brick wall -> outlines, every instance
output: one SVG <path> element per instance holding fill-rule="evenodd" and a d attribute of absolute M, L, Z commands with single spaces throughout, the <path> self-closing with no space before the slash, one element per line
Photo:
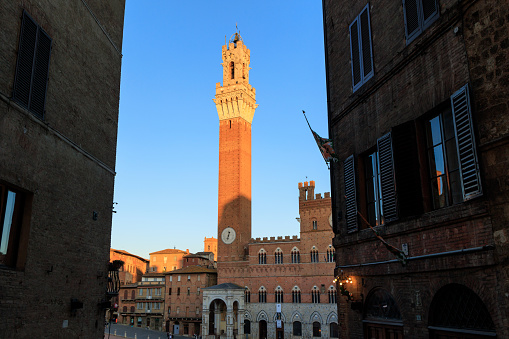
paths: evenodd
<path fill-rule="evenodd" d="M 21 244 L 24 260 L 15 270 L 11 268 L 0 269 L 0 313 L 4 316 L 0 326 L 0 337 L 37 337 L 43 335 L 49 337 L 101 337 L 104 329 L 104 311 L 97 306 L 106 296 L 116 149 L 121 57 L 115 46 L 121 51 L 125 1 L 119 0 L 103 3 L 95 0 L 86 2 L 112 38 L 112 45 L 82 2 L 51 1 L 34 1 L 24 0 L 4 2 L 0 5 L 0 18 L 2 25 L 0 36 L 0 60 L 3 66 L 0 74 L 0 179 L 3 183 L 26 192 L 31 198 L 27 202 L 25 218 L 26 225 L 25 242 Z M 52 39 L 52 45 L 44 122 L 10 100 L 13 88 L 22 15 L 24 8 Z M 72 297 L 83 303 L 83 308 L 70 313 Z"/>

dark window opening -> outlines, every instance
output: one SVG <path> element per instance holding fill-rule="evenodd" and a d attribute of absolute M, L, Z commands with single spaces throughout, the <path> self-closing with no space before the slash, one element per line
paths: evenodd
<path fill-rule="evenodd" d="M 230 64 L 231 79 L 234 79 L 235 73 L 234 63 L 233 60 Z"/>
<path fill-rule="evenodd" d="M 16 70 L 13 91 L 13 100 L 29 110 L 39 119 L 44 120 L 45 104 L 48 79 L 50 56 L 52 40 L 42 28 L 24 11 L 22 21 Z"/>

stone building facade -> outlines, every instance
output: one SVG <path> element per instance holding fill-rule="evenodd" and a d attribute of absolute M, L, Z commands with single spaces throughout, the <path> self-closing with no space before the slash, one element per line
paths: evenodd
<path fill-rule="evenodd" d="M 104 306 L 107 302 L 108 262 L 111 231 L 122 48 L 125 0 L 116 0 L 105 2 L 94 0 L 78 1 L 15 0 L 0 2 L 0 61 L 2 65 L 0 72 L 0 312 L 0 338 L 34 338 L 42 336 L 58 338 L 102 337 L 104 329 Z"/>
<path fill-rule="evenodd" d="M 300 237 L 285 236 L 251 239 L 251 124 L 256 107 L 255 90 L 249 83 L 250 53 L 239 34 L 235 32 L 227 45 L 222 47 L 223 67 L 223 86 L 216 84 L 215 102 L 219 118 L 218 248 L 217 268 L 218 285 L 203 289 L 202 338 L 209 338 L 286 338 L 337 337 L 338 322 L 336 302 L 336 288 L 333 283 L 334 277 L 334 250 L 332 246 L 331 209 L 330 193 L 314 194 L 315 182 L 299 183 Z"/>
<path fill-rule="evenodd" d="M 349 293 L 339 298 L 340 335 L 345 338 L 509 338 L 509 270 L 507 264 L 509 256 L 509 189 L 508 182 L 509 146 L 509 5 L 508 1 L 476 0 L 382 0 L 343 2 L 323 0 L 329 132 L 340 161 L 332 164 L 333 217 L 338 281 Z M 377 235 L 398 250 L 389 251 Z"/>

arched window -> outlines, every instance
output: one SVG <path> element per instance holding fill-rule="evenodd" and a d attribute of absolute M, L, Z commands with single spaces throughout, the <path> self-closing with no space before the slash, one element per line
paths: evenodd
<path fill-rule="evenodd" d="M 330 338 L 339 338 L 339 331 L 338 324 L 334 322 L 333 322 L 331 323 L 330 324 Z"/>
<path fill-rule="evenodd" d="M 259 303 L 264 303 L 268 302 L 266 300 L 266 291 L 265 287 L 261 286 L 263 287 L 260 287 L 258 294 L 259 292 Z"/>
<path fill-rule="evenodd" d="M 398 307 L 392 295 L 386 290 L 378 287 L 369 293 L 365 303 L 364 314 L 364 333 L 381 333 L 390 332 L 396 338 L 403 338 L 403 324 L 401 315 Z"/>
<path fill-rule="evenodd" d="M 317 230 L 317 222 L 318 221 L 314 220 L 312 222 L 312 228 L 313 230 Z"/>
<path fill-rule="evenodd" d="M 291 256 L 292 263 L 300 263 L 300 253 L 298 249 L 298 248 L 295 247 L 292 249 Z"/>
<path fill-rule="evenodd" d="M 243 63 L 242 74 L 243 79 L 247 78 L 245 76 L 245 63 Z"/>
<path fill-rule="evenodd" d="M 283 264 L 283 253 L 281 249 L 279 248 L 277 248 L 275 252 L 275 264 Z"/>
<path fill-rule="evenodd" d="M 231 79 L 234 79 L 235 74 L 235 70 L 234 63 L 233 60 L 230 64 Z"/>
<path fill-rule="evenodd" d="M 335 250 L 332 246 L 333 245 L 329 245 L 327 249 L 327 262 L 334 262 L 334 258 Z"/>
<path fill-rule="evenodd" d="M 283 291 L 281 287 L 279 286 L 278 286 L 275 291 L 275 302 L 278 303 L 283 303 Z"/>
<path fill-rule="evenodd" d="M 312 297 L 312 303 L 320 303 L 320 292 L 317 286 L 314 286 L 312 292 L 311 291 Z"/>
<path fill-rule="evenodd" d="M 134 301 L 135 297 L 135 290 L 132 290 L 131 296 L 131 300 L 132 298 Z"/>
<path fill-rule="evenodd" d="M 330 286 L 328 291 L 329 299 L 329 303 L 334 304 L 336 304 L 337 297 L 337 293 L 335 288 L 333 287 L 335 286 Z"/>
<path fill-rule="evenodd" d="M 266 264 L 266 251 L 263 249 L 261 249 L 258 254 L 259 258 L 259 264 Z"/>
<path fill-rule="evenodd" d="M 313 322 L 313 337 L 321 337 L 321 324 L 318 322 Z"/>
<path fill-rule="evenodd" d="M 495 327 L 490 314 L 485 304 L 478 295 L 466 286 L 458 284 L 450 284 L 441 288 L 434 296 L 430 306 L 429 319 L 430 338 L 443 338 L 445 333 L 455 338 L 460 337 L 459 333 L 468 333 L 475 332 L 479 338 L 492 337 L 496 336 Z M 454 335 L 455 331 L 459 335 Z M 443 331 L 447 328 L 447 332 Z"/>
<path fill-rule="evenodd" d="M 127 312 L 127 306 L 123 306 L 123 312 Z"/>
<path fill-rule="evenodd" d="M 245 303 L 250 303 L 250 291 L 246 286 L 245 293 Z"/>
<path fill-rule="evenodd" d="M 251 325 L 250 320 L 245 319 L 244 322 L 244 334 L 251 334 Z"/>
<path fill-rule="evenodd" d="M 300 289 L 296 286 L 292 289 L 292 303 L 301 303 L 301 293 Z"/>
<path fill-rule="evenodd" d="M 302 326 L 301 322 L 297 321 L 293 322 L 293 335 L 296 336 L 302 336 Z"/>
<path fill-rule="evenodd" d="M 314 245 L 310 253 L 311 258 L 311 262 L 314 263 L 319 262 L 318 252 L 315 246 Z"/>
<path fill-rule="evenodd" d="M 128 299 L 128 292 L 126 289 L 124 292 L 124 300 Z"/>
<path fill-rule="evenodd" d="M 135 307 L 133 306 L 130 307 L 130 312 L 133 313 L 135 312 Z"/>

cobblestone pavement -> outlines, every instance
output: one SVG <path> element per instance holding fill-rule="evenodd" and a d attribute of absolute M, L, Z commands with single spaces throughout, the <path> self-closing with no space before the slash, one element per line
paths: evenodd
<path fill-rule="evenodd" d="M 111 324 L 111 330 L 108 324 L 105 329 L 105 334 L 104 338 L 106 339 L 136 338 L 137 339 L 167 339 L 167 333 L 165 332 L 155 331 L 137 327 L 132 327 L 128 325 L 116 324 Z M 187 337 L 175 335 L 172 337 L 175 339 L 190 339 L 190 337 Z M 108 333 L 110 333 L 109 338 L 108 337 Z"/>

